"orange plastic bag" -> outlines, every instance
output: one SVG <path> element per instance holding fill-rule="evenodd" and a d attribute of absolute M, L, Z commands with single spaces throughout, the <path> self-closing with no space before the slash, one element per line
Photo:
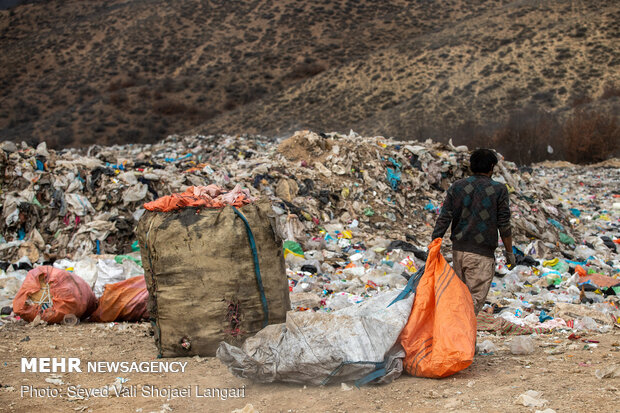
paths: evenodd
<path fill-rule="evenodd" d="M 577 265 L 575 269 L 575 272 L 581 277 L 585 277 L 588 275 L 587 272 L 582 266 L 578 265 Z"/>
<path fill-rule="evenodd" d="M 414 376 L 436 378 L 446 377 L 466 368 L 472 363 L 475 351 L 476 331 L 476 319 L 471 295 L 467 287 L 458 277 L 455 272 L 440 253 L 441 239 L 437 238 L 430 245 L 425 271 L 417 287 L 414 304 L 407 323 L 401 333 L 399 339 L 406 352 L 404 363 L 404 370 Z"/>
<path fill-rule="evenodd" d="M 120 282 L 105 285 L 103 295 L 99 298 L 99 303 L 97 308 L 91 317 L 91 321 L 100 322 L 125 321 L 139 321 L 144 319 L 148 319 L 149 315 L 147 307 L 148 297 L 148 293 L 145 280 L 143 274 Z"/>
<path fill-rule="evenodd" d="M 13 311 L 28 322 L 34 320 L 37 315 L 41 314 L 41 320 L 51 323 L 61 323 L 66 315 L 72 314 L 79 318 L 86 318 L 95 310 L 97 303 L 96 298 L 89 285 L 80 277 L 72 273 L 49 266 L 40 266 L 29 271 L 23 283 L 13 301 Z"/>

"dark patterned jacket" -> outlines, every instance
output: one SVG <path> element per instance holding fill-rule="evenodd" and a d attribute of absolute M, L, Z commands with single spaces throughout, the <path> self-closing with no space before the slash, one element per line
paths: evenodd
<path fill-rule="evenodd" d="M 509 196 L 506 186 L 484 175 L 474 175 L 454 182 L 449 188 L 439 216 L 436 222 L 432 236 L 433 240 L 443 236 L 451 223 L 451 239 L 454 250 L 460 251 L 471 252 L 490 257 L 494 257 L 494 251 L 498 245 L 498 230 L 503 238 L 511 235 Z"/>

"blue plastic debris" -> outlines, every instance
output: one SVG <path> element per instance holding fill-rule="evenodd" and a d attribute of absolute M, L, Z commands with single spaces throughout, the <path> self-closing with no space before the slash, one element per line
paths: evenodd
<path fill-rule="evenodd" d="M 438 213 L 440 212 L 440 207 L 436 206 L 435 206 L 430 202 L 426 204 L 424 208 L 425 210 Z"/>
<path fill-rule="evenodd" d="M 546 314 L 547 313 L 543 310 L 541 310 L 539 317 L 539 322 L 542 323 L 548 320 L 553 320 L 553 317 L 550 316 Z"/>
<path fill-rule="evenodd" d="M 549 218 L 548 217 L 547 222 L 551 224 L 555 227 L 562 231 L 564 231 L 564 228 L 562 224 L 555 220 L 551 218 Z"/>
<path fill-rule="evenodd" d="M 388 161 L 392 163 L 392 165 L 393 165 L 397 168 L 401 168 L 402 166 L 402 164 L 398 162 L 394 159 L 391 157 L 387 159 L 389 160 Z"/>
<path fill-rule="evenodd" d="M 106 162 L 106 167 L 108 167 L 114 169 L 121 170 L 125 170 L 125 165 L 123 164 L 112 164 L 108 162 Z"/>
<path fill-rule="evenodd" d="M 401 180 L 401 172 L 397 169 L 389 168 L 388 166 L 387 171 L 387 179 L 389 183 L 393 190 L 397 190 Z"/>
<path fill-rule="evenodd" d="M 188 158 L 192 156 L 192 153 L 189 153 L 185 155 L 178 158 L 169 158 L 167 157 L 163 160 L 166 162 L 174 162 L 183 160 Z"/>

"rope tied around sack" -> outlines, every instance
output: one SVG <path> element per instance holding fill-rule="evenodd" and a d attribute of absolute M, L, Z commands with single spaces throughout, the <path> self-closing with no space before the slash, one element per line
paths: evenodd
<path fill-rule="evenodd" d="M 267 326 L 269 318 L 268 313 L 268 308 L 267 301 L 263 285 L 261 276 L 257 250 L 255 240 L 249 223 L 245 217 L 236 207 L 231 205 L 235 214 L 241 218 L 245 226 L 253 256 L 254 268 L 259 291 L 263 309 L 264 313 L 263 328 Z"/>
<path fill-rule="evenodd" d="M 323 386 L 326 385 L 341 372 L 344 367 L 348 365 L 371 365 L 375 367 L 375 370 L 366 376 L 360 379 L 355 382 L 355 386 L 359 388 L 361 386 L 373 380 L 386 374 L 385 361 L 380 362 L 364 361 L 343 361 L 319 384 Z"/>
<path fill-rule="evenodd" d="M 28 297 L 32 303 L 40 307 L 41 311 L 43 311 L 53 306 L 52 295 L 51 297 L 49 284 L 45 283 L 40 289 L 41 295 L 39 300 L 33 300 L 32 297 Z"/>

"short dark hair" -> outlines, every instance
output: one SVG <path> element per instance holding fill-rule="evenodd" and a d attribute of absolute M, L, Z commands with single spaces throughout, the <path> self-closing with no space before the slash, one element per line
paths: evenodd
<path fill-rule="evenodd" d="M 494 166 L 498 163 L 498 159 L 493 150 L 482 148 L 484 149 L 478 149 L 473 152 L 470 157 L 470 168 L 473 173 L 487 173 L 492 171 Z"/>

